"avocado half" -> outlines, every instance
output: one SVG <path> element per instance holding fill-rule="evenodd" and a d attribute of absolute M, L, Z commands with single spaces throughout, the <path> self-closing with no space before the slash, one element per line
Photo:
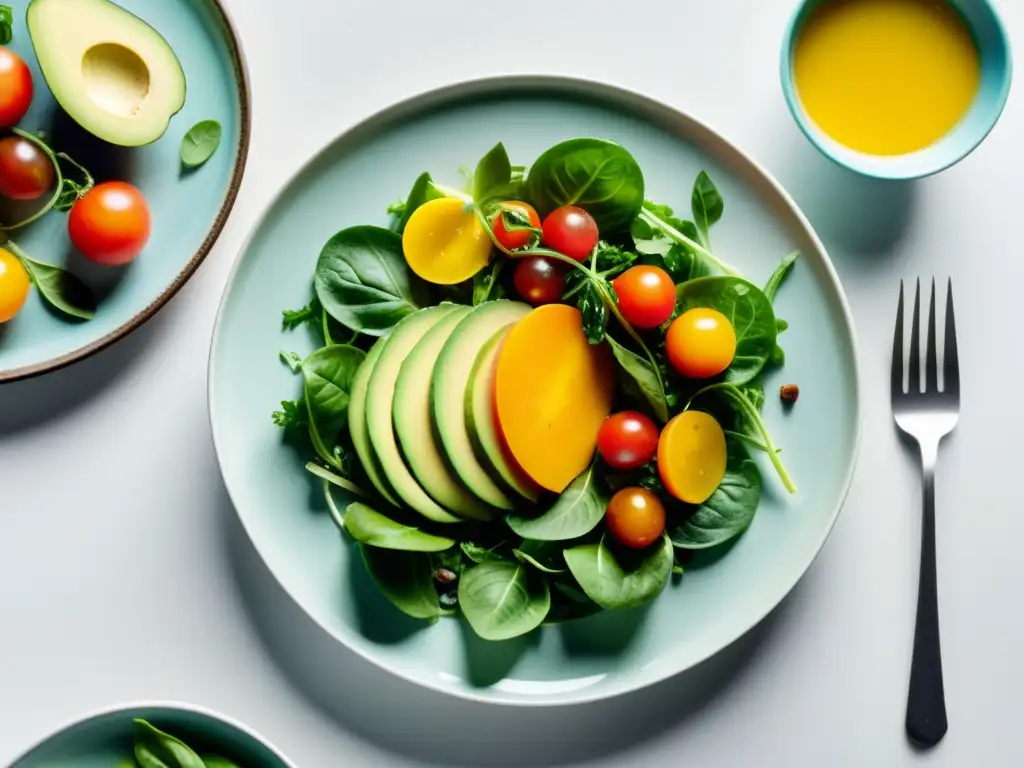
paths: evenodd
<path fill-rule="evenodd" d="M 27 10 L 27 25 L 42 73 L 56 100 L 67 113 L 88 132 L 112 144 L 131 147 L 152 143 L 165 133 L 170 120 L 184 105 L 186 90 L 185 76 L 177 56 L 164 38 L 145 22 L 108 0 L 32 0 Z"/>

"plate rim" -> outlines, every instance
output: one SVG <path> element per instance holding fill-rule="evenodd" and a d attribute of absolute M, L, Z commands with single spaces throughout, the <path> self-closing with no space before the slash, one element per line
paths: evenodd
<path fill-rule="evenodd" d="M 92 710 L 65 720 L 58 726 L 37 739 L 15 757 L 10 765 L 16 766 L 48 743 L 75 728 L 101 718 L 135 710 L 150 709 L 161 709 L 189 713 L 230 726 L 266 748 L 288 768 L 296 768 L 295 764 L 284 755 L 278 747 L 251 727 L 234 718 L 212 709 L 203 706 L 175 700 L 133 700 L 122 703 L 109 705 Z"/>
<path fill-rule="evenodd" d="M 315 625 L 352 653 L 389 674 L 429 690 L 475 703 L 520 707 L 561 707 L 611 699 L 646 688 L 691 670 L 739 641 L 781 605 L 819 557 L 846 503 L 858 463 L 863 429 L 863 390 L 859 346 L 849 301 L 828 252 L 807 217 L 770 171 L 712 125 L 650 94 L 617 83 L 569 75 L 529 74 L 507 74 L 465 79 L 413 93 L 352 122 L 320 146 L 292 173 L 260 212 L 240 248 L 224 284 L 215 319 L 208 358 L 207 383 L 208 413 L 214 450 L 221 477 L 236 516 L 261 561 L 288 597 Z M 853 380 L 853 433 L 850 437 L 850 460 L 841 481 L 840 491 L 823 533 L 806 565 L 785 588 L 781 597 L 715 650 L 699 654 L 686 664 L 667 664 L 649 679 L 635 675 L 616 685 L 594 691 L 588 688 L 540 697 L 510 696 L 491 687 L 478 690 L 457 688 L 419 678 L 378 659 L 364 649 L 354 646 L 324 623 L 285 585 L 253 536 L 237 504 L 222 460 L 214 393 L 217 366 L 215 361 L 228 297 L 247 252 L 283 193 L 314 167 L 318 159 L 338 143 L 377 125 L 390 123 L 397 117 L 436 109 L 453 100 L 477 97 L 503 90 L 509 92 L 544 90 L 608 96 L 614 104 L 628 108 L 651 122 L 656 112 L 680 120 L 711 135 L 751 169 L 784 206 L 820 255 L 824 275 L 838 299 L 842 320 L 850 339 Z"/>
<path fill-rule="evenodd" d="M 221 201 L 216 218 L 199 247 L 175 278 L 152 302 L 109 333 L 102 337 L 64 354 L 45 361 L 7 370 L 0 369 L 0 385 L 28 379 L 65 368 L 93 356 L 124 338 L 145 324 L 177 294 L 203 263 L 221 235 L 238 197 L 248 160 L 252 129 L 252 98 L 248 64 L 236 26 L 223 0 L 208 0 L 219 16 L 219 21 L 227 34 L 226 39 L 237 83 L 237 94 L 239 101 L 239 140 L 227 191 Z"/>

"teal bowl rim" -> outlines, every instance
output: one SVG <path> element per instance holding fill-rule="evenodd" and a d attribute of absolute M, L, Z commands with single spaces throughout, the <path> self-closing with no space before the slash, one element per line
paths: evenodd
<path fill-rule="evenodd" d="M 224 484 L 239 522 L 264 566 L 292 601 L 317 627 L 344 647 L 373 666 L 404 681 L 449 696 L 487 705 L 534 707 L 559 707 L 605 700 L 633 692 L 674 677 L 705 662 L 750 632 L 785 600 L 819 556 L 845 504 L 858 463 L 863 429 L 863 390 L 859 348 L 851 308 L 832 261 L 809 220 L 774 175 L 715 128 L 688 113 L 654 97 L 622 85 L 580 77 L 557 75 L 498 75 L 464 80 L 420 92 L 353 122 L 317 149 L 282 185 L 260 213 L 239 251 L 224 286 L 211 338 L 207 386 L 208 410 L 215 453 Z M 654 679 L 638 681 L 634 678 L 603 691 L 577 690 L 561 698 L 510 698 L 467 689 L 450 688 L 436 682 L 419 679 L 376 659 L 371 653 L 351 643 L 320 621 L 279 577 L 250 530 L 245 516 L 240 513 L 221 455 L 224 443 L 215 409 L 216 356 L 229 294 L 246 255 L 280 196 L 311 169 L 334 144 L 375 124 L 387 124 L 404 116 L 442 107 L 452 100 L 486 96 L 493 93 L 511 94 L 539 89 L 573 91 L 590 96 L 611 97 L 618 106 L 637 111 L 651 119 L 658 115 L 668 131 L 668 121 L 681 122 L 712 137 L 751 169 L 786 208 L 821 258 L 823 274 L 837 297 L 842 318 L 851 343 L 854 399 L 850 459 L 830 518 L 805 567 L 785 588 L 780 598 L 717 648 L 683 664 L 670 665 Z"/>
<path fill-rule="evenodd" d="M 71 729 L 81 726 L 96 719 L 142 709 L 161 709 L 193 714 L 207 719 L 216 721 L 233 728 L 267 749 L 288 768 L 296 768 L 295 764 L 285 756 L 274 744 L 250 727 L 233 718 L 211 709 L 196 705 L 178 701 L 162 700 L 141 700 L 112 705 L 91 711 L 67 721 L 30 745 L 14 758 L 12 767 L 26 759 L 34 752 Z"/>
<path fill-rule="evenodd" d="M 247 60 L 234 22 L 222 0 L 209 0 L 227 33 L 226 40 L 236 79 L 239 105 L 239 139 L 228 186 L 214 222 L 200 246 L 173 281 L 151 303 L 107 335 L 70 352 L 46 361 L 8 370 L 0 370 L 0 385 L 30 378 L 61 369 L 88 358 L 114 344 L 142 326 L 173 298 L 198 269 L 218 240 L 233 209 L 239 193 L 247 163 L 251 137 L 251 106 L 252 100 Z"/>
<path fill-rule="evenodd" d="M 910 180 L 934 175 L 958 163 L 972 153 L 987 137 L 997 124 L 1004 110 L 1011 89 L 1013 69 L 1012 54 L 1009 36 L 999 14 L 989 0 L 969 0 L 978 3 L 990 17 L 1005 52 L 1005 65 L 999 73 L 999 87 L 993 104 L 980 129 L 968 136 L 966 127 L 961 123 L 936 144 L 919 151 L 902 155 L 890 156 L 871 155 L 853 150 L 837 142 L 818 128 L 804 110 L 793 81 L 792 72 L 792 60 L 796 39 L 808 12 L 827 0 L 802 0 L 791 15 L 786 27 L 780 58 L 780 80 L 788 109 L 803 134 L 820 153 L 836 164 L 865 176 L 882 180 Z M 957 4 L 963 0 L 947 0 L 963 18 L 963 13 Z M 964 18 L 977 45 L 978 43 L 974 25 Z M 967 136 L 947 145 L 947 141 L 960 136 Z"/>

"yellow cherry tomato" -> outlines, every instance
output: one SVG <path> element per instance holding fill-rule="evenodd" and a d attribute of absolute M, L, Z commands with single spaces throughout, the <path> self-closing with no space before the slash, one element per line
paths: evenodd
<path fill-rule="evenodd" d="M 721 484 L 726 470 L 727 450 L 724 432 L 716 420 L 709 414 L 697 411 L 686 411 L 673 418 L 664 428 L 660 436 L 657 456 L 659 472 L 665 489 L 674 497 L 686 503 L 699 504 L 707 500 Z"/>
<path fill-rule="evenodd" d="M 706 308 L 694 308 L 684 313 L 672 322 L 666 335 L 665 345 L 669 361 L 680 374 L 689 378 L 708 378 L 720 374 L 732 363 L 736 350 L 736 335 L 731 323 L 720 311 Z"/>
<path fill-rule="evenodd" d="M 0 248 L 0 324 L 9 321 L 20 311 L 28 296 L 30 285 L 30 279 L 24 267 L 12 254 Z"/>
<path fill-rule="evenodd" d="M 444 285 L 456 284 L 471 278 L 489 263 L 492 247 L 490 238 L 474 212 L 461 200 L 454 198 L 440 198 L 423 203 L 412 215 L 406 225 L 402 241 L 404 254 L 411 270 L 428 282 Z"/>

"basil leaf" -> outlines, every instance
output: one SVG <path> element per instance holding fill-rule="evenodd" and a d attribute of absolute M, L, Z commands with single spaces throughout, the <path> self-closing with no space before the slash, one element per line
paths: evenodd
<path fill-rule="evenodd" d="M 180 740 L 156 728 L 143 719 L 135 719 L 134 752 L 136 760 L 141 768 L 206 768 L 200 757 Z"/>
<path fill-rule="evenodd" d="M 429 291 L 424 283 L 409 270 L 402 251 L 401 236 L 393 231 L 373 226 L 354 226 L 338 232 L 324 246 L 317 262 L 314 282 L 317 296 L 324 309 L 337 321 L 347 328 L 372 336 L 385 336 L 405 316 L 430 303 Z"/>
<path fill-rule="evenodd" d="M 591 278 L 586 280 L 577 296 L 577 303 L 582 315 L 582 324 L 585 335 L 591 344 L 601 343 L 604 339 L 608 321 L 607 310 L 601 291 Z"/>
<path fill-rule="evenodd" d="M 582 545 L 566 550 L 564 556 L 570 571 L 589 598 L 603 608 L 613 610 L 634 607 L 651 601 L 663 590 L 669 579 L 673 563 L 673 551 L 671 543 L 666 535 L 661 541 L 640 552 L 613 552 L 603 540 L 599 543 Z"/>
<path fill-rule="evenodd" d="M 454 540 L 425 532 L 417 528 L 396 522 L 364 504 L 355 501 L 346 508 L 345 528 L 356 541 L 379 548 L 412 552 L 442 552 L 456 545 Z"/>
<path fill-rule="evenodd" d="M 722 218 L 724 210 L 724 200 L 706 172 L 702 170 L 698 175 L 695 181 L 692 192 L 691 207 L 696 224 L 696 228 L 699 232 L 705 246 L 710 247 L 709 232 L 710 227 Z"/>
<path fill-rule="evenodd" d="M 621 146 L 613 142 L 595 138 L 575 138 L 558 144 L 544 152 L 531 166 L 527 179 L 527 197 L 537 208 L 542 217 L 564 205 L 580 206 L 594 217 L 603 236 L 608 236 L 627 229 L 640 211 L 644 201 L 644 180 L 642 171 L 633 156 Z"/>
<path fill-rule="evenodd" d="M 434 186 L 430 173 L 424 172 L 416 180 L 405 202 L 398 206 L 389 207 L 389 212 L 399 217 L 397 232 L 402 233 L 413 213 L 421 206 L 428 201 L 441 198 L 445 196 Z"/>
<path fill-rule="evenodd" d="M 71 273 L 59 267 L 33 260 L 19 250 L 15 255 L 23 265 L 45 301 L 56 309 L 72 317 L 84 320 L 90 320 L 95 316 L 97 301 L 89 287 L 82 281 Z"/>
<path fill-rule="evenodd" d="M 421 552 L 410 552 L 386 549 L 360 544 L 360 549 L 367 569 L 380 591 L 403 613 L 417 619 L 433 619 L 443 614 L 434 581 L 434 569 L 429 555 Z"/>
<path fill-rule="evenodd" d="M 666 395 L 659 382 L 657 375 L 650 363 L 622 345 L 610 336 L 606 336 L 607 340 L 620 369 L 635 382 L 638 389 L 655 415 L 663 423 L 667 423 L 669 416 L 669 411 Z"/>
<path fill-rule="evenodd" d="M 513 550 L 513 554 L 519 562 L 529 565 L 547 574 L 556 574 L 565 573 L 567 569 L 562 555 L 563 547 L 560 543 L 529 540 L 524 540 L 519 547 Z"/>
<path fill-rule="evenodd" d="M 718 276 L 692 280 L 677 287 L 677 312 L 680 314 L 694 307 L 704 307 L 718 310 L 732 323 L 737 339 L 735 357 L 723 376 L 725 381 L 738 385 L 745 384 L 759 375 L 776 347 L 777 332 L 776 319 L 770 302 L 758 287 L 740 277 Z"/>
<path fill-rule="evenodd" d="M 464 572 L 459 582 L 458 599 L 462 612 L 477 635 L 486 640 L 505 640 L 529 633 L 543 622 L 550 608 L 551 598 L 548 583 L 540 574 L 529 574 L 525 566 L 519 563 L 488 562 L 472 567 Z"/>
<path fill-rule="evenodd" d="M 7 45 L 12 41 L 13 35 L 13 15 L 11 7 L 4 5 L 0 5 L 0 45 Z"/>
<path fill-rule="evenodd" d="M 499 142 L 481 159 L 476 168 L 474 176 L 474 186 L 473 197 L 479 203 L 489 196 L 495 189 L 511 184 L 512 170 L 508 154 L 502 143 Z"/>
<path fill-rule="evenodd" d="M 189 168 L 197 167 L 205 163 L 216 151 L 220 144 L 222 136 L 222 128 L 220 123 L 212 119 L 202 121 L 194 125 L 184 136 L 181 144 L 180 153 L 182 164 Z"/>
<path fill-rule="evenodd" d="M 727 438 L 727 459 L 726 472 L 718 488 L 704 503 L 695 507 L 687 507 L 687 515 L 677 523 L 669 527 L 668 534 L 674 546 L 684 549 L 704 549 L 724 543 L 740 535 L 747 529 L 755 514 L 762 492 L 762 479 L 757 465 L 750 457 L 742 442 L 733 438 Z"/>
<path fill-rule="evenodd" d="M 327 463 L 340 467 L 335 454 L 339 436 L 347 425 L 347 414 L 352 386 L 357 372 L 365 357 L 364 351 L 348 345 L 333 345 L 319 349 L 302 361 L 301 368 L 304 384 L 304 398 L 306 403 L 311 440 L 317 452 Z"/>
<path fill-rule="evenodd" d="M 593 530 L 602 520 L 609 500 L 603 490 L 598 487 L 598 479 L 594 463 L 571 483 L 548 510 L 535 517 L 525 517 L 513 514 L 506 515 L 506 522 L 510 529 L 523 538 L 541 541 L 565 541 L 583 536 Z"/>

